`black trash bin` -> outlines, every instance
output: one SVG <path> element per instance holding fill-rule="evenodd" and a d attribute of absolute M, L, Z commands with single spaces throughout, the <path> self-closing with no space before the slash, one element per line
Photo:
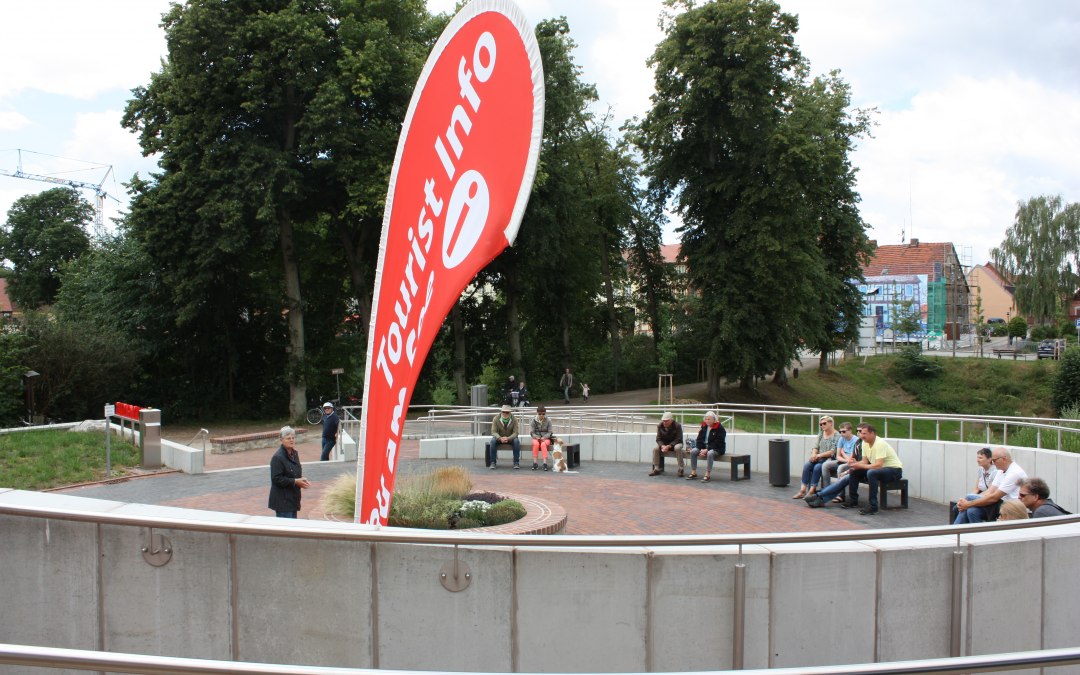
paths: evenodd
<path fill-rule="evenodd" d="M 790 441 L 786 439 L 769 439 L 769 478 L 771 486 L 784 487 L 790 485 Z"/>

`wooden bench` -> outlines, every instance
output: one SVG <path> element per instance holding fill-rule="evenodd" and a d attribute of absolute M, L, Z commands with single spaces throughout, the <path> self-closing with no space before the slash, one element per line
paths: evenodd
<path fill-rule="evenodd" d="M 730 464 L 731 472 L 731 480 L 736 481 L 750 478 L 750 454 L 745 454 L 739 455 L 725 454 L 720 456 L 715 460 L 718 462 L 726 462 Z M 737 475 L 739 466 L 743 466 L 743 474 L 741 478 Z"/>
<path fill-rule="evenodd" d="M 507 450 L 512 452 L 513 448 L 513 443 L 499 443 L 496 447 L 496 459 L 497 461 L 498 452 L 502 450 Z M 487 448 L 490 446 L 491 437 L 483 438 L 483 447 L 486 459 Z M 526 451 L 522 442 L 522 452 Z M 518 440 L 521 441 L 521 437 L 519 436 Z M 490 466 L 487 463 L 486 466 Z M 512 453 L 511 458 L 512 460 Z"/>
<path fill-rule="evenodd" d="M 899 480 L 879 483 L 879 507 L 882 511 L 888 508 L 887 501 L 887 495 L 889 491 L 900 491 L 901 495 L 901 508 L 907 509 L 909 505 L 908 486 L 908 479 L 901 479 Z"/>
<path fill-rule="evenodd" d="M 210 437 L 211 449 L 211 454 L 226 454 L 251 450 L 271 448 L 280 445 L 280 430 L 271 431 L 226 436 Z M 307 433 L 307 429 L 295 429 L 298 443 L 305 442 L 303 436 Z"/>
<path fill-rule="evenodd" d="M 1012 355 L 1013 359 L 1016 360 L 1019 353 L 1018 349 L 1012 348 L 995 348 L 991 351 L 1000 359 L 1004 355 Z"/>

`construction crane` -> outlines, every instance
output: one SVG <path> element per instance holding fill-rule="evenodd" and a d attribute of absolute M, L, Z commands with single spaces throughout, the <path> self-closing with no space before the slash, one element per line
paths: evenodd
<path fill-rule="evenodd" d="M 81 171 L 96 169 L 104 169 L 105 173 L 98 183 L 65 179 L 54 176 L 23 171 L 22 156 L 23 152 L 63 159 L 55 156 L 16 148 L 18 159 L 15 172 L 0 167 L 0 175 L 8 176 L 68 186 L 74 188 L 92 190 L 95 195 L 95 212 L 94 225 L 95 235 L 99 237 L 104 234 L 103 212 L 106 198 L 119 203 L 118 199 L 107 193 L 102 187 L 113 171 L 113 167 L 109 165 L 82 162 L 91 166 Z"/>

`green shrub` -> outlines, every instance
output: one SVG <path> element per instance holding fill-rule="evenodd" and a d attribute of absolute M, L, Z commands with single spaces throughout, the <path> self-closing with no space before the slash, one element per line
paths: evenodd
<path fill-rule="evenodd" d="M 491 506 L 487 511 L 485 515 L 485 521 L 488 526 L 500 525 L 506 523 L 518 520 L 525 516 L 527 510 L 519 501 L 507 499 Z"/>
<path fill-rule="evenodd" d="M 1054 409 L 1059 414 L 1071 406 L 1077 405 L 1080 400 L 1080 347 L 1073 346 L 1067 349 L 1059 361 L 1057 371 L 1054 377 L 1052 389 L 1051 403 Z"/>
<path fill-rule="evenodd" d="M 894 365 L 894 376 L 900 379 L 908 378 L 923 379 L 938 377 L 943 371 L 942 365 L 934 359 L 924 356 L 918 346 L 906 346 L 897 351 L 898 358 Z"/>

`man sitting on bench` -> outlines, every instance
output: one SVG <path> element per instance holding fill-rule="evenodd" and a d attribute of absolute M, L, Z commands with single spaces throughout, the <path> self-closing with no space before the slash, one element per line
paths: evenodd
<path fill-rule="evenodd" d="M 513 469 L 519 469 L 520 444 L 518 436 L 518 426 L 510 405 L 504 404 L 501 409 L 501 413 L 493 417 L 491 425 L 491 439 L 488 445 L 486 459 L 486 465 L 491 469 L 496 469 L 497 453 L 499 445 L 508 444 L 512 446 L 513 458 Z"/>
<path fill-rule="evenodd" d="M 654 476 L 664 473 L 664 454 L 669 452 L 675 455 L 678 465 L 678 477 L 684 477 L 683 431 L 681 424 L 674 419 L 672 412 L 664 412 L 661 421 L 658 425 L 656 435 L 656 444 L 652 453 L 652 469 L 648 476 Z"/>

